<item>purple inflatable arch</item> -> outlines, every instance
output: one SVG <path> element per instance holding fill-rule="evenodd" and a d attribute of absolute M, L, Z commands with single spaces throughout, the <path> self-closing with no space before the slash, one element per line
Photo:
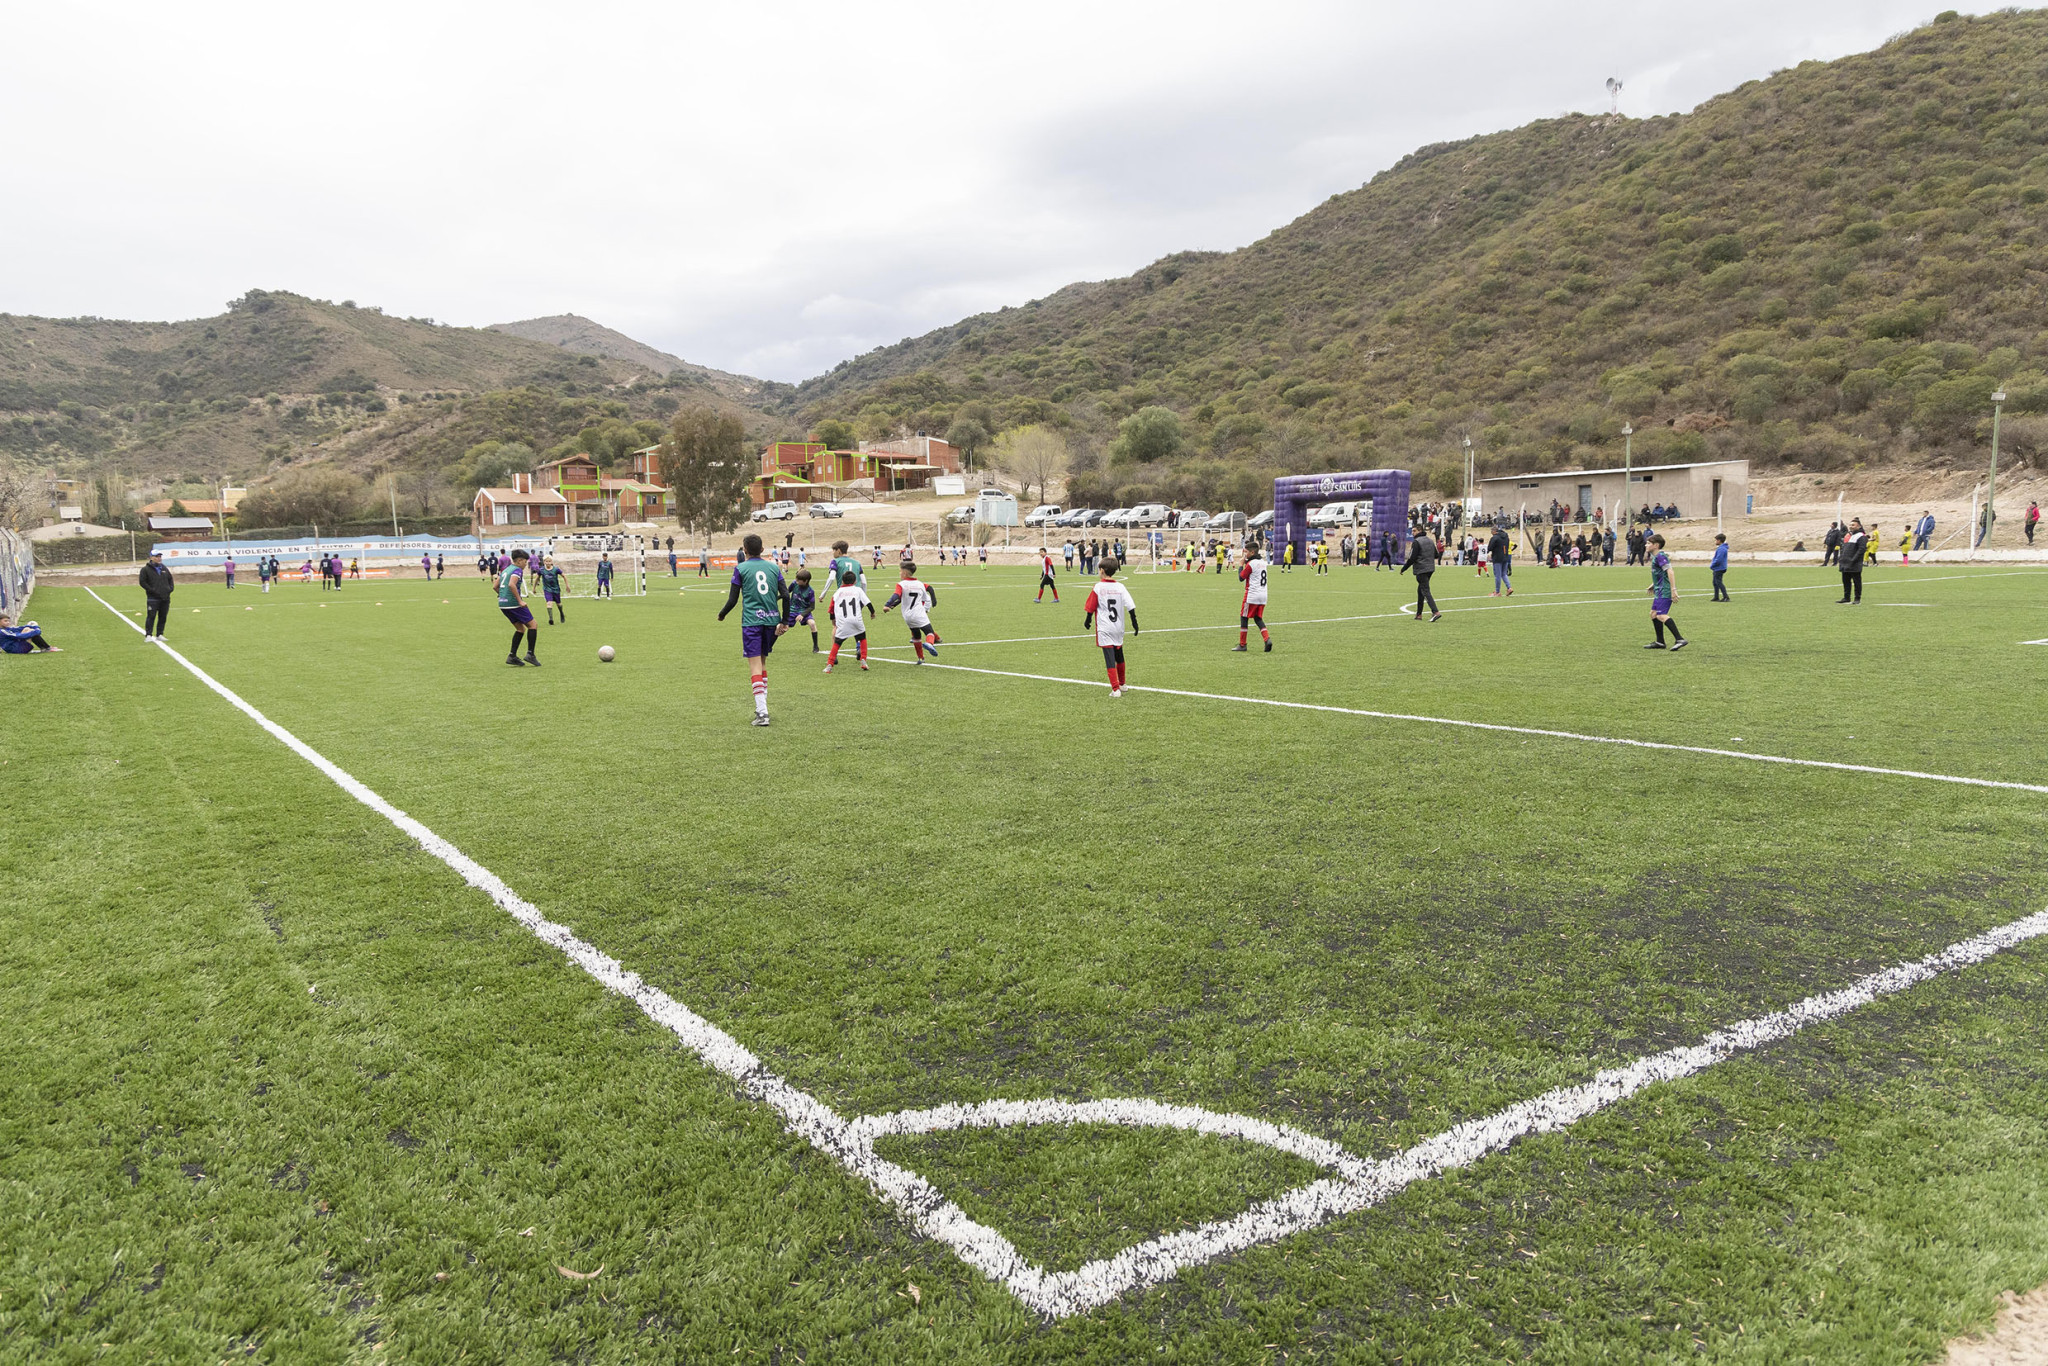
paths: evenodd
<path fill-rule="evenodd" d="M 1411 476 L 1408 470 L 1386 469 L 1315 475 L 1282 476 L 1274 479 L 1274 514 L 1270 553 L 1277 557 L 1286 545 L 1293 545 L 1295 563 L 1305 562 L 1307 539 L 1306 515 L 1308 506 L 1371 499 L 1370 546 L 1376 551 L 1383 535 L 1392 534 L 1397 557 L 1406 557 Z"/>

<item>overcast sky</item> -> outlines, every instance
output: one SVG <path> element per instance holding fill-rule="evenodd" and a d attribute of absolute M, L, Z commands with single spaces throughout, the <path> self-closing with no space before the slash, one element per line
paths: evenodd
<path fill-rule="evenodd" d="M 1670 113 L 1797 61 L 1865 50 L 1933 15 L 1935 6 L 1891 0 L 1723 0 L 1707 5 L 1518 0 L 1213 3 L 1038 0 L 1022 4 L 636 2 L 299 5 L 73 1 L 11 7 L 0 55 L 0 312 L 157 319 L 208 316 L 251 287 L 281 289 L 468 325 L 576 311 L 694 361 L 771 378 L 799 380 L 870 348 L 1079 280 L 1123 275 L 1172 250 L 1237 248 L 1366 180 L 1415 146 L 1606 105 L 1605 78 L 1621 77 L 1624 114 Z"/>

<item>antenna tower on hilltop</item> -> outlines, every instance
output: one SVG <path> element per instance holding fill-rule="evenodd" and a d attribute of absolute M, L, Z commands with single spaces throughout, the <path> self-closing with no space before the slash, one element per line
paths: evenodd
<path fill-rule="evenodd" d="M 1619 97 L 1623 87 L 1623 83 L 1619 78 L 1610 77 L 1605 82 L 1606 88 L 1610 96 L 1610 114 L 1618 114 Z"/>

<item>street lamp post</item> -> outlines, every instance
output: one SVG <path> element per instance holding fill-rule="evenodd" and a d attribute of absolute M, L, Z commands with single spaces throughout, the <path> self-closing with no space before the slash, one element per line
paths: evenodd
<path fill-rule="evenodd" d="M 1995 489 L 2000 436 L 2000 418 L 2002 405 L 2007 399 L 2007 393 L 2001 388 L 1991 395 L 1994 411 L 1990 470 L 1986 493 L 1986 500 L 1980 539 L 1980 544 L 1988 542 L 1995 520 Z"/>
<path fill-rule="evenodd" d="M 1463 448 L 1466 469 L 1465 498 L 1468 505 L 1473 495 L 1474 483 L 1474 475 L 1472 443 L 1468 434 L 1463 439 Z"/>
<path fill-rule="evenodd" d="M 1632 443 L 1633 427 L 1626 420 L 1621 432 L 1625 439 L 1625 453 L 1623 503 L 1623 534 L 1630 532 L 1633 526 L 1632 507 Z"/>

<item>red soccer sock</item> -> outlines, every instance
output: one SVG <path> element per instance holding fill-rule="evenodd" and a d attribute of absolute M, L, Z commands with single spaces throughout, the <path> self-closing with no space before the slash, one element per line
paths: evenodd
<path fill-rule="evenodd" d="M 925 653 L 921 637 L 917 637 L 913 639 L 913 645 L 916 656 L 919 660 L 923 660 Z"/>
<path fill-rule="evenodd" d="M 1240 646 L 1246 645 L 1248 637 L 1248 629 L 1240 627 Z"/>
<path fill-rule="evenodd" d="M 1117 669 L 1113 666 L 1109 666 L 1106 670 L 1108 685 L 1113 689 L 1119 688 L 1118 674 Z"/>
<path fill-rule="evenodd" d="M 839 640 L 835 639 L 828 656 L 828 667 L 836 664 L 837 657 L 841 643 Z"/>
<path fill-rule="evenodd" d="M 1261 632 L 1262 640 L 1269 642 L 1270 640 L 1270 632 L 1262 624 Z"/>
<path fill-rule="evenodd" d="M 860 661 L 865 662 L 868 657 L 868 643 L 864 637 L 857 640 L 857 655 Z"/>
<path fill-rule="evenodd" d="M 1120 662 L 1115 668 L 1115 686 L 1121 688 L 1126 685 L 1127 677 L 1127 670 L 1126 665 Z"/>

